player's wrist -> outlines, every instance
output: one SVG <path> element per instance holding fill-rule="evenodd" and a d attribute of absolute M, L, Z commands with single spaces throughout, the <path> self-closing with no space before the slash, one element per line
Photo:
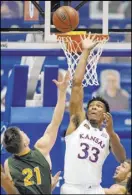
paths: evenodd
<path fill-rule="evenodd" d="M 67 94 L 66 93 L 66 89 L 59 89 L 59 93 L 63 95 Z"/>
<path fill-rule="evenodd" d="M 66 99 L 66 90 L 62 91 L 64 90 L 59 90 L 58 93 L 58 100 L 61 100 Z"/>

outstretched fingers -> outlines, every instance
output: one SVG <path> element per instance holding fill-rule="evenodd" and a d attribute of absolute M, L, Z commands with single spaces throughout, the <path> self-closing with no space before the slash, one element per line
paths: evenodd
<path fill-rule="evenodd" d="M 56 84 L 57 87 L 59 83 L 57 80 L 53 79 L 52 81 Z"/>
<path fill-rule="evenodd" d="M 67 72 L 64 79 L 66 81 L 64 82 L 69 82 L 69 81 L 71 77 L 70 72 L 68 70 Z"/>
<path fill-rule="evenodd" d="M 89 32 L 87 38 L 87 39 L 91 39 L 91 32 Z"/>

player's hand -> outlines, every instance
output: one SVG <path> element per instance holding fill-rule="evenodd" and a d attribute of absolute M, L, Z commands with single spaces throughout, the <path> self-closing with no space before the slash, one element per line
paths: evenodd
<path fill-rule="evenodd" d="M 65 76 L 61 82 L 60 80 L 60 82 L 54 79 L 53 81 L 56 85 L 60 91 L 66 92 L 66 90 L 69 84 L 70 78 L 70 73 L 68 70 Z"/>
<path fill-rule="evenodd" d="M 4 169 L 2 165 L 1 166 L 1 186 L 3 187 L 7 181 L 10 181 L 9 177 L 6 175 Z"/>
<path fill-rule="evenodd" d="M 83 49 L 87 49 L 91 50 L 100 42 L 95 39 L 97 35 L 95 33 L 91 38 L 91 33 L 90 31 L 87 38 L 86 35 L 82 35 L 81 37 L 82 41 L 82 45 Z"/>
<path fill-rule="evenodd" d="M 105 129 L 106 127 L 107 132 L 109 135 L 110 137 L 113 133 L 114 134 L 113 126 L 113 122 L 112 115 L 108 112 L 106 113 L 104 113 Z"/>
<path fill-rule="evenodd" d="M 60 171 L 56 173 L 54 177 L 52 177 L 52 191 L 53 191 L 57 184 L 59 180 L 59 177 L 61 173 L 61 171 Z"/>

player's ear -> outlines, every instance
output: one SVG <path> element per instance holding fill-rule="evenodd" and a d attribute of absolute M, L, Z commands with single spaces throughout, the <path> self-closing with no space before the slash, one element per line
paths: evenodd
<path fill-rule="evenodd" d="M 24 147 L 27 147 L 28 145 L 28 143 L 25 139 L 24 141 Z"/>

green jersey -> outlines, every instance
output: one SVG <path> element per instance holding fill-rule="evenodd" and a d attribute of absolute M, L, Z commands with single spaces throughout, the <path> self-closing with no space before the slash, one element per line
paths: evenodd
<path fill-rule="evenodd" d="M 15 187 L 17 188 L 21 195 L 22 194 L 51 194 L 51 180 L 50 167 L 47 161 L 40 151 L 35 148 L 35 149 L 22 156 L 18 156 L 14 155 L 8 159 L 8 163 L 10 172 L 10 174 L 14 182 Z"/>

